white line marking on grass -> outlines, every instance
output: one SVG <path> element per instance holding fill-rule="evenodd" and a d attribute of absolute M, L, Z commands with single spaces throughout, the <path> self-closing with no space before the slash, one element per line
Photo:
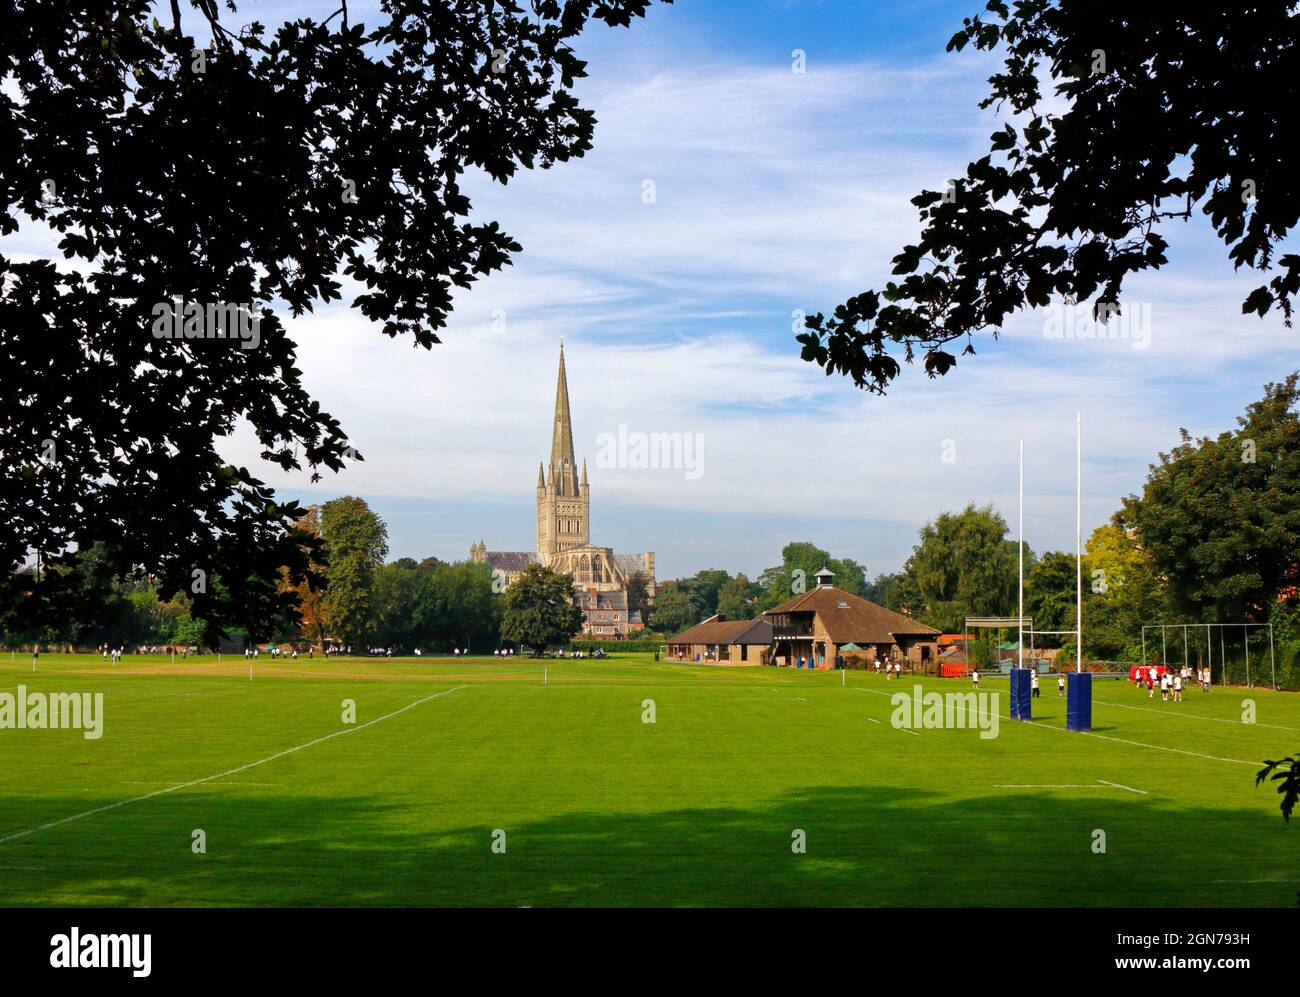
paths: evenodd
<path fill-rule="evenodd" d="M 224 780 L 214 777 L 213 782 L 220 785 L 270 787 L 281 785 L 277 783 L 240 781 L 236 780 Z M 115 780 L 116 784 L 127 785 L 170 785 L 170 780 Z M 84 791 L 90 791 L 89 787 Z"/>
<path fill-rule="evenodd" d="M 1260 723 L 1244 724 L 1237 720 L 1211 717 L 1193 714 L 1189 714 L 1168 710 L 1142 707 L 1096 700 L 1097 704 L 1158 714 L 1164 716 L 1185 719 L 1194 719 L 1225 723 L 1237 726 L 1255 726 L 1288 731 L 1300 731 L 1300 728 Z"/>
<path fill-rule="evenodd" d="M 1090 731 L 1073 732 L 1061 727 L 1056 727 L 1037 721 L 1027 720 L 1022 722 L 1035 727 L 1065 733 L 1076 733 L 1091 737 L 1143 748 L 1181 754 L 1204 759 L 1230 763 L 1258 766 L 1260 762 L 1210 755 L 1183 749 L 1150 744 L 1097 733 Z M 886 696 L 890 694 L 860 687 L 852 687 L 862 691 Z M 978 711 L 981 716 L 991 715 L 984 711 Z"/>
<path fill-rule="evenodd" d="M 404 707 L 360 725 L 343 729 L 250 763 L 210 776 L 177 784 L 136 797 L 106 805 L 50 822 L 0 838 L 0 845 L 52 828 L 179 790 L 220 780 L 347 734 L 351 734 L 406 712 L 429 701 L 448 695 L 466 687 L 461 685 L 410 703 Z"/>
<path fill-rule="evenodd" d="M 868 717 L 869 722 L 873 722 L 874 723 L 879 724 L 883 723 L 881 721 L 874 718 Z"/>
<path fill-rule="evenodd" d="M 1149 795 L 1148 792 L 1108 781 L 1099 779 L 1098 782 L 1104 785 L 1127 791 L 1133 793 L 1143 795 Z"/>
<path fill-rule="evenodd" d="M 1183 749 L 1144 743 L 1088 731 L 1073 732 L 1065 729 L 1051 726 L 1037 721 L 1028 720 L 1024 722 L 1036 727 L 1066 733 L 1077 733 L 1092 737 L 1116 742 L 1138 747 L 1176 753 L 1209 760 L 1256 766 L 1262 763 L 1251 761 L 1205 754 Z"/>
<path fill-rule="evenodd" d="M 863 687 L 849 687 L 849 688 L 884 696 L 888 696 L 892 699 L 893 694 L 882 692 L 877 690 L 867 689 Z M 920 736 L 919 732 L 905 727 L 903 728 L 893 728 L 915 736 Z M 881 721 L 872 721 L 879 723 Z"/>

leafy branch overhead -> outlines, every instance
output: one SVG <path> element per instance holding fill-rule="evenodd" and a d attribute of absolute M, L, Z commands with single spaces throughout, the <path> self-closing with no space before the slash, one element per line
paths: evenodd
<path fill-rule="evenodd" d="M 235 594 L 233 607 L 216 604 L 216 586 L 195 594 L 195 613 L 218 625 L 251 599 L 242 580 L 306 566 L 305 538 L 289 531 L 301 508 L 280 502 L 248 469 L 227 467 L 215 445 L 243 426 L 257 439 L 262 457 L 286 469 L 341 469 L 355 454 L 339 425 L 305 389 L 293 341 L 270 306 L 297 316 L 347 295 L 384 334 L 431 348 L 448 319 L 453 291 L 507 265 L 520 246 L 493 221 L 474 220 L 462 177 L 473 168 L 504 184 L 518 171 L 581 157 L 591 146 L 594 120 L 571 91 L 586 69 L 569 44 L 591 20 L 623 26 L 644 13 L 651 0 L 468 0 L 454 4 L 385 0 L 373 26 L 348 17 L 347 5 L 277 26 L 229 23 L 235 3 L 126 0 L 114 4 L 0 3 L 0 237 L 46 225 L 67 262 L 0 255 L 0 522 L 0 614 L 54 615 L 60 571 L 19 578 L 13 572 L 36 551 L 51 566 L 98 541 L 119 574 L 143 568 L 168 592 L 188 585 L 194 569 L 223 579 Z M 154 337 L 158 305 L 170 303 L 238 303 L 261 320 L 255 349 L 216 339 Z"/>
<path fill-rule="evenodd" d="M 1288 822 L 1300 797 L 1300 754 L 1277 760 L 1265 760 L 1265 767 L 1256 774 L 1256 785 L 1259 786 L 1267 780 L 1279 782 L 1275 790 L 1282 796 L 1280 807 L 1284 817 Z"/>
<path fill-rule="evenodd" d="M 1300 76 L 1300 41 L 1293 0 L 1257 0 L 1243 4 L 1152 5 L 1112 0 L 1058 4 L 1047 0 L 991 1 L 986 14 L 966 20 L 947 49 L 1003 50 L 1005 61 L 981 107 L 1012 111 L 1011 120 L 991 136 L 989 154 L 969 165 L 948 191 L 925 190 L 913 199 L 923 225 L 921 238 L 893 258 L 893 281 L 806 319 L 807 331 L 798 335 L 803 358 L 882 394 L 907 362 L 920 358 L 929 377 L 948 373 L 961 353 L 973 353 L 977 333 L 997 334 L 1017 310 L 1048 305 L 1053 297 L 1092 302 L 1095 317 L 1118 314 L 1125 278 L 1167 264 L 1164 223 L 1203 212 L 1226 247 L 1232 264 L 1274 274 L 1246 297 L 1241 310 L 1263 316 L 1276 305 L 1289 327 L 1300 278 L 1300 254 L 1275 254 L 1300 214 L 1300 183 L 1294 141 L 1297 112 L 1294 81 Z M 1044 105 L 1066 103 L 1059 115 Z"/>

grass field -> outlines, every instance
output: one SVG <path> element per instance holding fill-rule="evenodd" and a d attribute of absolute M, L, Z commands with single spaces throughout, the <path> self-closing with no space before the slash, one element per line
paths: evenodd
<path fill-rule="evenodd" d="M 1093 736 L 1068 733 L 1053 679 L 1044 682 L 1033 725 L 1003 720 L 995 740 L 968 730 L 899 730 L 890 725 L 892 682 L 861 673 L 818 672 L 657 664 L 644 654 L 601 661 L 323 660 L 257 664 L 252 682 L 242 658 L 178 663 L 129 657 L 117 669 L 91 656 L 0 660 L 0 692 L 103 692 L 104 736 L 90 741 L 74 730 L 0 730 L 0 903 L 12 905 L 1294 905 L 1300 885 L 1300 828 L 1283 823 L 1274 794 L 1252 784 L 1259 760 L 1300 750 L 1300 695 L 1241 689 L 1189 690 L 1183 704 L 1164 704 L 1120 681 L 1097 684 Z M 928 680 L 926 689 L 967 690 L 965 680 Z M 1257 702 L 1257 725 L 1240 723 L 1246 697 Z M 985 680 L 1006 714 L 1006 681 Z M 356 700 L 356 725 L 341 723 L 344 699 Z M 191 852 L 192 831 L 206 832 L 206 855 Z M 807 853 L 791 853 L 793 830 L 806 832 Z M 505 831 L 505 854 L 490 849 L 496 828 Z M 654 699 L 656 723 L 642 722 L 645 699 Z M 1106 853 L 1093 851 L 1094 829 L 1105 831 Z"/>

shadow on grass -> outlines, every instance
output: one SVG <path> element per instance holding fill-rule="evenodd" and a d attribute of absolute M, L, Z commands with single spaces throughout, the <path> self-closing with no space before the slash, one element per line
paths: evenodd
<path fill-rule="evenodd" d="M 509 906 L 704 905 L 1030 906 L 1293 905 L 1300 876 L 1300 841 L 1262 798 L 1259 811 L 1174 807 L 1160 800 L 1099 791 L 1025 792 L 961 800 L 913 789 L 812 787 L 752 806 L 609 813 L 574 812 L 535 820 L 466 822 L 457 827 L 446 813 L 362 797 L 232 795 L 213 791 L 178 793 L 115 810 L 0 845 L 0 902 L 9 905 L 494 905 Z M 55 808 L 69 815 L 91 807 L 87 799 L 34 800 L 0 796 L 4 828 L 15 831 L 15 816 Z M 191 853 L 192 829 L 205 829 L 207 854 Z M 505 830 L 506 853 L 491 852 L 492 831 Z M 807 853 L 792 853 L 792 832 L 806 833 Z M 1097 830 L 1105 833 L 1106 854 L 1094 853 Z"/>

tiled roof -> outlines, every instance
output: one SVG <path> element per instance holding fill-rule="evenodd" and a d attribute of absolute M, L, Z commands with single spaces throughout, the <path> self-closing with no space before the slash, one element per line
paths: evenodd
<path fill-rule="evenodd" d="M 522 571 L 528 564 L 537 563 L 538 559 L 535 552 L 511 552 L 487 551 L 485 555 L 487 563 L 492 567 L 506 571 Z"/>
<path fill-rule="evenodd" d="M 615 554 L 615 560 L 624 571 L 630 575 L 639 572 L 645 573 L 647 571 L 644 554 Z"/>
<path fill-rule="evenodd" d="M 894 643 L 894 635 L 921 636 L 929 637 L 938 635 L 940 631 L 867 600 L 833 587 L 815 588 L 769 610 L 762 615 L 769 620 L 775 615 L 790 613 L 817 613 L 831 640 L 838 644 L 853 642 L 860 645 Z"/>
<path fill-rule="evenodd" d="M 584 610 L 600 610 L 625 611 L 628 607 L 626 592 L 622 590 L 606 591 L 593 591 L 580 589 L 575 592 L 577 603 Z"/>
<path fill-rule="evenodd" d="M 667 639 L 665 643 L 676 644 L 703 644 L 726 645 L 734 644 L 767 645 L 772 642 L 772 625 L 762 618 L 754 620 L 709 620 L 696 625 L 677 635 Z"/>

